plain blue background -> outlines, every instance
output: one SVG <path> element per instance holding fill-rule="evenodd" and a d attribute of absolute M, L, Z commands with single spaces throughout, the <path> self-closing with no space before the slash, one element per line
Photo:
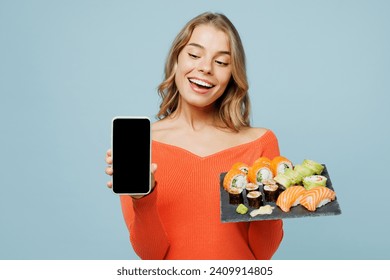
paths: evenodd
<path fill-rule="evenodd" d="M 129 244 L 128 233 L 123 220 L 118 197 L 106 188 L 104 153 L 110 146 L 111 118 L 116 115 L 146 115 L 153 119 L 159 104 L 156 88 L 162 79 L 164 62 L 173 38 L 187 21 L 204 11 L 222 12 L 230 18 L 241 34 L 247 57 L 251 99 L 253 108 L 252 125 L 272 128 L 278 137 L 282 154 L 299 164 L 306 157 L 327 164 L 343 213 L 339 216 L 285 220 L 285 237 L 274 259 L 390 259 L 390 227 L 388 222 L 390 189 L 388 171 L 389 148 L 390 34 L 389 2 L 340 0 L 322 1 L 117 1 L 42 1 L 0 0 L 0 116 L 1 132 L 0 259 L 137 259 Z"/>

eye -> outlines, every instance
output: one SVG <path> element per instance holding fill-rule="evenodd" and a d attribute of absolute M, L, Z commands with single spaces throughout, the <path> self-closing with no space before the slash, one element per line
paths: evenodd
<path fill-rule="evenodd" d="M 230 64 L 219 60 L 217 60 L 215 61 L 217 65 L 223 66 L 227 66 Z"/>
<path fill-rule="evenodd" d="M 188 53 L 188 54 L 191 58 L 196 59 L 200 57 L 196 55 L 191 53 Z"/>

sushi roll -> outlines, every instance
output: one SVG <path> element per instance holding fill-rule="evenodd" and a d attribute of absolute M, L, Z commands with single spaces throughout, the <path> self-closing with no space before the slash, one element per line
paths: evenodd
<path fill-rule="evenodd" d="M 265 186 L 264 184 L 263 190 L 264 194 L 264 198 L 266 202 L 276 202 L 279 195 L 280 194 L 278 189 L 278 185 L 274 184 L 266 184 Z"/>
<path fill-rule="evenodd" d="M 229 204 L 237 205 L 242 204 L 243 204 L 243 190 L 241 189 L 231 189 L 228 191 L 229 195 Z"/>
<path fill-rule="evenodd" d="M 258 191 L 259 189 L 259 185 L 252 183 L 249 182 L 246 186 L 246 192 L 247 194 L 252 191 Z"/>
<path fill-rule="evenodd" d="M 240 162 L 238 162 L 234 164 L 231 169 L 238 169 L 245 173 L 246 174 L 248 173 L 249 167 L 246 163 Z"/>
<path fill-rule="evenodd" d="M 325 176 L 319 175 L 313 175 L 311 176 L 305 177 L 303 180 L 303 186 L 308 190 L 309 190 L 314 187 L 318 186 L 322 186 L 326 187 L 327 178 Z"/>
<path fill-rule="evenodd" d="M 247 194 L 248 205 L 253 208 L 260 208 L 258 207 L 263 206 L 262 195 L 263 194 L 259 191 L 252 191 Z"/>
<path fill-rule="evenodd" d="M 297 172 L 292 169 L 286 169 L 284 173 L 283 174 L 279 174 L 276 176 L 275 176 L 274 180 L 281 185 L 286 188 L 290 187 L 292 185 L 296 185 L 300 184 L 303 178 L 300 173 Z"/>
<path fill-rule="evenodd" d="M 334 200 L 336 195 L 334 191 L 326 187 L 322 186 L 318 186 L 306 191 L 303 195 L 300 201 L 300 204 L 310 211 L 314 211 L 318 208 L 321 207 Z"/>
<path fill-rule="evenodd" d="M 247 178 L 245 173 L 238 169 L 230 169 L 226 174 L 223 181 L 223 185 L 224 189 L 230 193 L 231 191 L 235 192 L 235 190 L 241 190 L 245 189 L 246 186 L 248 182 L 247 183 Z"/>
<path fill-rule="evenodd" d="M 275 181 L 282 186 L 287 189 L 288 188 L 292 185 L 293 185 L 291 179 L 287 176 L 285 175 L 287 174 L 279 174 L 274 177 L 274 179 Z"/>
<path fill-rule="evenodd" d="M 281 210 L 285 212 L 289 212 L 291 208 L 299 204 L 302 197 L 306 190 L 303 186 L 291 186 L 288 188 L 280 194 L 276 202 L 276 204 Z"/>
<path fill-rule="evenodd" d="M 302 163 L 302 165 L 312 170 L 313 174 L 320 175 L 324 169 L 324 166 L 322 164 L 318 163 L 315 161 L 309 159 L 305 159 Z"/>
<path fill-rule="evenodd" d="M 262 181 L 262 184 L 265 185 L 272 185 L 277 184 L 275 180 L 273 179 L 266 179 Z"/>
<path fill-rule="evenodd" d="M 258 158 L 254 161 L 252 165 L 255 165 L 259 163 L 262 163 L 270 167 L 271 165 L 271 160 L 267 157 L 261 157 L 259 158 Z"/>
<path fill-rule="evenodd" d="M 312 170 L 313 169 L 311 169 L 307 167 L 302 164 L 299 164 L 295 166 L 293 170 L 301 175 L 302 178 L 313 175 L 314 174 Z"/>
<path fill-rule="evenodd" d="M 258 162 L 251 166 L 248 172 L 248 176 L 249 182 L 256 184 L 261 184 L 263 180 L 273 179 L 273 174 L 271 170 L 270 165 L 265 162 L 258 161 Z"/>
<path fill-rule="evenodd" d="M 273 158 L 271 162 L 271 168 L 275 177 L 277 175 L 279 174 L 283 174 L 284 173 L 286 169 L 293 169 L 293 165 L 291 161 L 285 157 L 281 156 L 276 156 L 278 157 Z"/>
<path fill-rule="evenodd" d="M 293 185 L 297 185 L 301 183 L 303 179 L 303 178 L 299 173 L 292 169 L 286 169 L 284 173 L 290 180 Z"/>

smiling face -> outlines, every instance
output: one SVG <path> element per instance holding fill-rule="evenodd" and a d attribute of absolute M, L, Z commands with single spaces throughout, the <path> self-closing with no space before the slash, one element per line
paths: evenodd
<path fill-rule="evenodd" d="M 229 41 L 227 35 L 222 31 L 211 25 L 207 25 L 203 24 L 198 26 L 194 29 L 189 41 L 179 54 L 175 75 L 175 82 L 181 97 L 181 104 L 193 106 L 200 108 L 209 108 L 224 92 L 228 84 L 231 77 L 231 59 Z"/>

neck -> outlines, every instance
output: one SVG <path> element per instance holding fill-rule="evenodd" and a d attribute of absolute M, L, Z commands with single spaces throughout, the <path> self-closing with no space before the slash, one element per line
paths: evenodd
<path fill-rule="evenodd" d="M 217 120 L 214 108 L 201 108 L 186 106 L 178 106 L 178 109 L 172 114 L 172 118 L 182 123 L 182 125 L 186 127 L 190 130 L 196 132 L 204 129 L 210 127 L 216 127 L 219 122 Z"/>

